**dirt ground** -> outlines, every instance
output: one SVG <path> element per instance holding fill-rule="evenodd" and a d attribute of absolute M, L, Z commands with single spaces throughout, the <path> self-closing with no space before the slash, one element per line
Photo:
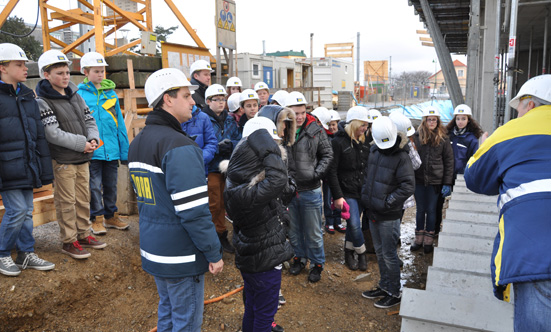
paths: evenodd
<path fill-rule="evenodd" d="M 35 228 L 36 250 L 39 256 L 56 264 L 55 270 L 46 272 L 26 270 L 17 278 L 0 276 L 0 331 L 143 331 L 148 332 L 156 326 L 158 297 L 153 277 L 142 271 L 139 253 L 138 216 L 134 215 L 127 218 L 131 225 L 128 231 L 111 230 L 100 239 L 108 243 L 108 247 L 102 250 L 93 250 L 90 259 L 78 261 L 62 254 L 58 224 L 54 222 Z M 298 276 L 292 276 L 284 268 L 281 288 L 287 301 L 276 314 L 276 322 L 284 327 L 286 331 L 400 331 L 401 317 L 397 314 L 399 307 L 384 310 L 375 308 L 372 301 L 361 297 L 361 292 L 376 286 L 379 276 L 375 255 L 369 255 L 368 271 L 349 271 L 343 263 L 343 250 L 344 234 L 324 235 L 326 259 L 326 265 L 320 282 L 313 284 L 308 282 L 306 269 Z M 432 256 L 419 253 L 412 255 L 409 250 L 414 231 L 414 209 L 407 210 L 402 227 L 402 247 L 399 252 L 404 264 L 402 272 L 402 285 L 411 288 L 424 289 L 428 266 L 432 261 Z M 241 292 L 220 301 L 205 306 L 203 331 L 240 331 L 243 308 Z M 241 275 L 235 267 L 233 255 L 224 253 L 224 271 L 215 278 L 207 272 L 205 280 L 205 300 L 222 295 L 243 285 Z"/>

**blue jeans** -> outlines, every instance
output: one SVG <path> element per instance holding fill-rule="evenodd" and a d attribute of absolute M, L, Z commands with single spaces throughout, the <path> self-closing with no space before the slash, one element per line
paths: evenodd
<path fill-rule="evenodd" d="M 438 197 L 441 193 L 437 190 L 439 186 L 435 186 L 431 185 L 427 186 L 417 184 L 415 188 L 415 195 L 414 193 L 417 208 L 416 215 L 416 231 L 420 231 L 425 230 L 428 232 L 435 232 L 436 213 L 436 209 Z"/>
<path fill-rule="evenodd" d="M 328 184 L 324 181 L 322 186 L 323 192 L 323 208 L 325 219 L 325 224 L 328 226 L 333 225 L 337 225 L 341 224 L 341 210 L 337 209 L 333 210 L 331 208 L 332 195 Z"/>
<path fill-rule="evenodd" d="M 513 283 L 514 295 L 514 332 L 520 332 L 528 331 L 533 332 L 540 332 L 549 331 L 551 324 L 551 280 L 538 280 L 540 281 L 517 283 Z"/>
<path fill-rule="evenodd" d="M 90 214 L 92 218 L 99 216 L 104 215 L 106 219 L 112 218 L 117 210 L 116 204 L 117 198 L 117 180 L 119 161 L 117 160 L 112 161 L 92 160 L 90 163 L 90 190 L 91 194 L 90 209 Z"/>
<path fill-rule="evenodd" d="M 366 249 L 365 247 L 365 243 L 361 227 L 361 214 L 364 209 L 360 200 L 352 198 L 344 197 L 349 206 L 350 210 L 350 219 L 347 220 L 347 227 L 345 237 L 345 246 L 348 245 L 347 249 L 355 249 L 357 253 L 360 254 L 364 253 Z M 349 244 L 353 244 L 353 248 L 350 248 Z"/>
<path fill-rule="evenodd" d="M 200 332 L 203 319 L 204 299 L 204 275 L 180 278 L 169 278 L 155 277 L 159 298 L 157 332 L 185 332 Z"/>
<path fill-rule="evenodd" d="M 396 248 L 399 238 L 396 232 L 396 224 L 400 223 L 399 219 L 395 220 L 385 221 L 378 221 L 370 223 L 370 232 L 371 232 L 380 272 L 380 276 L 379 287 L 391 295 L 397 297 L 400 295 L 400 270 L 399 261 Z"/>
<path fill-rule="evenodd" d="M 310 259 L 310 264 L 324 264 L 325 258 L 323 242 L 321 208 L 322 210 L 322 201 L 321 188 L 308 191 L 301 191 L 293 199 L 288 207 L 291 219 L 289 231 L 289 236 L 290 242 L 294 250 L 296 257 L 301 258 L 304 263 L 306 258 Z"/>
<path fill-rule="evenodd" d="M 273 269 L 265 272 L 253 273 L 247 273 L 241 272 L 244 282 L 244 302 L 245 310 L 242 323 L 242 332 L 270 332 L 272 329 L 271 325 L 274 320 L 274 317 L 278 309 L 279 297 L 279 291 L 281 284 L 281 269 Z"/>
<path fill-rule="evenodd" d="M 0 191 L 5 209 L 5 213 L 0 224 L 0 257 L 5 257 L 10 256 L 11 250 L 15 247 L 17 251 L 28 252 L 34 252 L 34 245 L 35 241 L 32 234 L 33 228 L 33 222 L 32 218 L 33 208 L 33 190 L 29 189 L 23 190 L 18 189 L 14 190 Z"/>

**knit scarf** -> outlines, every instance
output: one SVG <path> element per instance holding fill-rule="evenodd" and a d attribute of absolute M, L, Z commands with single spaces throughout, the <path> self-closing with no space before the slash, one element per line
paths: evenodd
<path fill-rule="evenodd" d="M 468 127 L 465 127 L 461 129 L 460 129 L 456 126 L 455 126 L 453 131 L 456 136 L 462 135 L 466 132 L 467 128 Z"/>

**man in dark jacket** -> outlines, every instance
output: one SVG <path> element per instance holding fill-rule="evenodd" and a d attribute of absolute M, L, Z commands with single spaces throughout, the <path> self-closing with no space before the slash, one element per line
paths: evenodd
<path fill-rule="evenodd" d="M 201 59 L 196 61 L 190 66 L 191 84 L 196 85 L 197 87 L 192 96 L 196 107 L 203 110 L 207 107 L 205 96 L 206 89 L 210 86 L 211 82 L 211 74 L 213 71 L 208 61 Z"/>
<path fill-rule="evenodd" d="M 377 308 L 387 308 L 397 305 L 401 302 L 400 281 L 400 267 L 396 249 L 398 242 L 398 234 L 395 230 L 400 222 L 404 201 L 414 193 L 415 183 L 415 177 L 412 164 L 407 151 L 407 138 L 397 136 L 397 128 L 389 117 L 379 117 L 373 122 L 372 134 L 375 144 L 372 148 L 369 158 L 366 175 L 366 180 L 362 190 L 362 202 L 367 207 L 371 233 L 381 276 L 378 287 L 370 291 L 363 292 L 362 296 L 369 299 L 381 299 L 373 304 Z"/>
<path fill-rule="evenodd" d="M 324 177 L 330 165 L 333 155 L 332 149 L 327 136 L 322 128 L 316 124 L 316 119 L 306 112 L 306 100 L 302 94 L 296 91 L 290 93 L 285 105 L 295 111 L 297 127 L 296 142 L 289 148 L 289 169 L 298 186 L 298 192 L 289 205 L 291 220 L 289 232 L 289 237 L 295 253 L 290 273 L 297 276 L 306 265 L 309 258 L 311 267 L 308 278 L 309 282 L 318 282 L 321 278 L 321 274 L 325 260 L 322 229 L 322 199 L 320 179 Z"/>
<path fill-rule="evenodd" d="M 154 276 L 160 298 L 158 310 L 158 331 L 184 330 L 200 331 L 203 316 L 204 288 L 204 274 L 207 270 L 214 274 L 221 272 L 223 267 L 220 243 L 217 237 L 208 207 L 207 187 L 201 150 L 181 129 L 180 124 L 190 118 L 194 103 L 190 92 L 197 87 L 190 84 L 182 72 L 171 67 L 154 72 L 145 83 L 145 94 L 150 106 L 155 109 L 147 117 L 145 127 L 131 143 L 129 151 L 129 168 L 133 185 L 136 192 L 140 218 L 140 248 L 143 269 Z"/>
<path fill-rule="evenodd" d="M 53 182 L 53 173 L 50 154 L 45 137 L 43 125 L 41 121 L 39 109 L 33 91 L 21 83 L 26 81 L 27 71 L 25 64 L 28 60 L 23 50 L 17 45 L 5 43 L 0 45 L 0 103 L 2 107 L 0 111 L 0 193 L 5 210 L 4 216 L 0 225 L 0 273 L 9 276 L 18 276 L 21 272 L 20 268 L 30 268 L 40 270 L 51 270 L 55 268 L 54 264 L 41 259 L 34 253 L 33 222 L 32 218 L 33 206 L 33 189 Z M 10 252 L 15 246 L 17 250 L 17 257 L 14 263 Z"/>

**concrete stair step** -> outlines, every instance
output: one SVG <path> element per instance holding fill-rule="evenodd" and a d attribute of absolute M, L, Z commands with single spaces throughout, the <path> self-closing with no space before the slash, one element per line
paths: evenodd
<path fill-rule="evenodd" d="M 497 221 L 494 225 L 486 224 L 473 223 L 467 222 L 457 221 L 445 219 L 442 223 L 442 231 L 441 233 L 445 232 L 447 234 L 459 234 L 481 236 L 494 238 L 498 230 L 498 226 Z"/>
<path fill-rule="evenodd" d="M 452 198 L 449 203 L 449 209 L 462 210 L 474 212 L 480 212 L 493 213 L 498 214 L 499 212 L 498 208 L 495 202 L 491 203 L 475 201 L 463 201 L 459 199 Z"/>
<path fill-rule="evenodd" d="M 489 203 L 493 203 L 495 207 L 496 206 L 497 200 L 497 196 L 489 196 L 471 193 L 465 193 L 453 191 L 451 201 L 459 200 L 462 201 L 471 201 Z"/>
<path fill-rule="evenodd" d="M 472 235 L 450 234 L 451 233 L 440 232 L 438 239 L 438 247 L 443 248 L 455 249 L 472 252 L 480 253 L 484 253 L 490 255 L 492 252 L 494 239 L 490 237 L 484 237 Z"/>
<path fill-rule="evenodd" d="M 468 187 L 460 185 L 459 185 L 455 185 L 457 186 L 454 186 L 453 191 L 454 195 L 456 193 L 466 193 L 475 194 L 475 195 L 477 194 L 473 192 L 466 188 Z"/>
<path fill-rule="evenodd" d="M 468 329 L 452 327 L 450 326 L 417 320 L 408 318 L 402 318 L 401 332 L 463 332 L 480 331 L 478 330 Z"/>
<path fill-rule="evenodd" d="M 486 274 L 490 274 L 491 254 L 485 253 L 479 253 L 447 248 L 441 247 L 434 247 L 433 262 L 432 266 L 443 269 L 447 269 L 451 270 L 459 268 L 467 272 L 472 272 Z"/>
<path fill-rule="evenodd" d="M 460 270 L 456 270 L 444 269 L 432 266 L 429 266 L 426 289 L 432 292 L 465 296 L 471 296 L 482 299 L 499 301 L 494 296 L 491 275 L 487 274 L 468 272 Z"/>
<path fill-rule="evenodd" d="M 446 211 L 446 219 L 465 221 L 476 223 L 497 224 L 499 215 L 495 213 L 476 212 L 464 210 L 457 210 L 449 207 Z"/>
<path fill-rule="evenodd" d="M 400 309 L 400 315 L 404 318 L 408 319 L 428 322 L 461 329 L 480 331 L 497 331 L 504 332 L 513 331 L 513 305 L 502 301 L 493 301 L 485 300 L 472 296 L 461 296 L 449 294 L 444 294 L 414 289 L 404 288 L 402 298 Z"/>

